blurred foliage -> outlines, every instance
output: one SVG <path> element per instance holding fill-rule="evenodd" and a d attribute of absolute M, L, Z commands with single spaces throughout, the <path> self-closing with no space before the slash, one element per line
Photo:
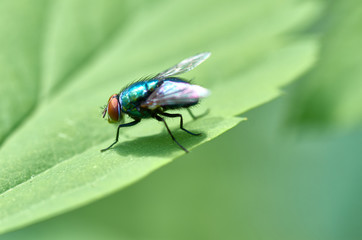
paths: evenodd
<path fill-rule="evenodd" d="M 202 104 L 213 110 L 231 116 L 247 110 L 278 95 L 277 87 L 300 75 L 313 61 L 313 41 L 309 40 L 311 32 L 319 34 L 321 47 L 319 60 L 312 69 L 286 90 L 287 96 L 244 114 L 249 120 L 209 143 L 203 145 L 139 183 L 90 205 L 20 230 L 2 235 L 0 239 L 230 239 L 361 239 L 362 194 L 360 183 L 362 149 L 358 146 L 362 139 L 361 112 L 358 104 L 362 97 L 359 44 L 362 37 L 361 11 L 356 0 L 338 1 L 252 1 L 208 2 L 192 3 L 178 2 L 167 4 L 163 0 L 153 4 L 136 1 L 122 5 L 123 18 L 99 32 L 100 36 L 90 36 L 95 30 L 85 28 L 85 32 L 78 31 L 84 21 L 63 20 L 65 15 L 90 18 L 92 10 L 101 19 L 107 22 L 116 11 L 112 9 L 111 13 L 97 12 L 99 5 L 88 6 L 85 15 L 73 10 L 83 4 L 66 1 L 53 5 L 52 26 L 43 51 L 44 65 L 41 92 L 37 91 L 34 96 L 43 95 L 51 104 L 46 103 L 19 132 L 12 136 L 0 153 L 0 159 L 17 159 L 12 148 L 4 152 L 5 147 L 14 146 L 27 134 L 35 136 L 29 129 L 36 123 L 46 126 L 48 119 L 42 120 L 59 103 L 80 105 L 85 112 L 62 110 L 53 117 L 81 115 L 74 120 L 77 124 L 66 131 L 76 140 L 90 137 L 84 142 L 53 146 L 49 151 L 36 150 L 45 156 L 37 165 L 22 161 L 0 174 L 5 186 L 14 175 L 21 182 L 32 174 L 28 169 L 47 171 L 43 182 L 49 181 L 50 185 L 40 184 L 46 192 L 52 184 L 61 190 L 44 194 L 53 201 L 45 201 L 49 206 L 39 204 L 37 209 L 22 203 L 31 192 L 37 193 L 40 189 L 30 181 L 21 184 L 22 189 L 7 199 L 1 194 L 3 212 L 14 207 L 13 228 L 21 219 L 38 220 L 32 215 L 47 212 L 53 214 L 89 201 L 114 191 L 116 186 L 125 186 L 144 175 L 144 171 L 129 182 L 121 180 L 141 169 L 150 172 L 169 161 L 152 162 L 161 157 L 152 151 L 159 145 L 166 145 L 159 150 L 163 156 L 171 152 L 173 158 L 179 155 L 165 139 L 158 143 L 153 143 L 166 137 L 164 133 L 149 138 L 154 133 L 150 123 L 143 128 L 128 130 L 122 146 L 129 149 L 125 157 L 120 150 L 101 159 L 95 158 L 92 152 L 110 141 L 113 131 L 90 117 L 91 107 L 99 102 L 109 91 L 135 77 L 162 69 L 186 56 L 191 55 L 202 47 L 213 52 L 213 58 L 189 76 L 197 75 L 197 81 L 212 89 L 214 97 Z M 208 119 L 203 122 L 190 123 L 191 128 L 207 130 L 211 128 L 215 136 L 236 124 L 239 119 L 224 126 Z M 92 173 L 107 179 L 102 186 L 93 183 L 84 191 L 71 191 L 68 198 L 62 198 L 62 189 L 92 182 Z M 33 108 L 37 100 L 33 100 L 20 112 L 9 119 L 5 135 L 18 126 L 20 119 Z M 88 105 L 81 104 L 82 98 L 73 97 L 81 92 L 90 92 L 94 98 L 87 98 Z M 338 131 L 331 127 L 324 131 L 304 131 L 311 126 L 339 126 Z M 317 22 L 310 26 L 318 12 L 320 4 L 324 4 L 323 13 Z M 123 157 L 133 158 L 125 166 L 113 164 Z M 301 130 L 297 133 L 284 122 L 289 118 Z M 64 43 L 75 37 L 77 44 L 64 49 Z M 44 17 L 37 6 L 33 8 L 35 19 Z M 135 142 L 147 151 L 135 155 Z M 82 154 L 75 162 L 63 156 L 63 152 L 69 156 Z M 89 123 L 79 128 L 84 116 L 90 116 Z M 191 146 L 200 144 L 187 138 L 180 138 Z M 98 130 L 81 135 L 89 125 Z M 119 26 L 123 30 L 115 37 L 111 31 Z M 99 79 L 104 79 L 104 89 L 99 88 Z M 30 200 L 42 202 L 44 196 L 40 196 Z M 60 169 L 52 166 L 65 160 Z M 303 29 L 304 35 L 290 35 Z M 230 90 L 237 99 L 228 99 Z M 16 211 L 19 206 L 24 209 L 20 215 Z M 69 176 L 78 176 L 74 184 Z M 52 156 L 53 151 L 58 151 L 59 156 Z M 105 40 L 107 48 L 100 46 Z M 1 43 L 9 40 L 0 37 Z M 98 28 L 94 24 L 84 26 Z M 18 203 L 14 206 L 8 199 Z M 93 165 L 102 171 L 93 170 Z M 71 57 L 74 51 L 77 57 Z M 52 129 L 56 124 L 47 127 Z"/>
<path fill-rule="evenodd" d="M 362 8 L 357 0 L 348 0 L 344 1 L 325 1 L 327 4 L 324 15 L 316 25 L 313 30 L 321 34 L 321 43 L 320 58 L 312 70 L 303 77 L 303 81 L 299 81 L 292 93 L 295 97 L 291 103 L 291 118 L 296 125 L 306 125 L 326 128 L 339 126 L 346 127 L 351 127 L 362 124 L 362 109 L 359 104 L 362 102 L 362 50 L 361 46 L 362 38 Z"/>

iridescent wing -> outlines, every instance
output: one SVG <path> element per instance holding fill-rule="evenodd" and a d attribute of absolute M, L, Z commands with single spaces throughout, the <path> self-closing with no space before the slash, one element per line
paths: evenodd
<path fill-rule="evenodd" d="M 144 103 L 141 104 L 142 107 L 146 107 L 150 109 L 154 109 L 161 106 L 166 106 L 185 105 L 195 103 L 197 103 L 200 98 L 206 97 L 210 94 L 209 90 L 197 85 L 193 85 L 189 83 L 185 82 L 164 81 L 161 86 L 156 89 L 147 99 Z"/>
<path fill-rule="evenodd" d="M 157 78 L 166 78 L 172 76 L 178 75 L 189 71 L 195 68 L 196 67 L 208 58 L 211 54 L 210 52 L 205 52 L 185 59 L 179 63 L 163 72 L 159 73 L 156 77 Z"/>

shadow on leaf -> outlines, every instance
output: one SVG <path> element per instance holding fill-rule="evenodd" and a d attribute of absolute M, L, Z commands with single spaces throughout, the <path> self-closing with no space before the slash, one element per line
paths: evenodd
<path fill-rule="evenodd" d="M 184 152 L 171 138 L 169 134 L 165 131 L 155 135 L 150 136 L 142 137 L 129 141 L 120 142 L 114 146 L 113 150 L 117 151 L 118 154 L 125 156 L 125 155 L 148 156 L 166 156 L 178 151 Z M 180 130 L 178 131 L 173 130 L 172 132 L 179 143 L 187 149 L 190 150 L 190 146 L 191 147 L 203 141 L 207 137 L 206 133 L 202 132 L 200 136 L 193 136 L 187 133 Z"/>

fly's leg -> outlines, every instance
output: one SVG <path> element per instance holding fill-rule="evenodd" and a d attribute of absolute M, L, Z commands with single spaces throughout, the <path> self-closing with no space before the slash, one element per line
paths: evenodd
<path fill-rule="evenodd" d="M 192 118 L 194 119 L 192 120 L 195 120 L 204 116 L 208 114 L 209 113 L 209 109 L 208 109 L 202 114 L 198 116 L 195 116 L 188 107 L 187 110 Z"/>
<path fill-rule="evenodd" d="M 159 112 L 159 114 L 164 116 L 173 118 L 178 117 L 180 117 L 180 128 L 186 132 L 192 135 L 197 136 L 201 135 L 201 133 L 193 133 L 189 131 L 183 127 L 183 118 L 181 114 L 171 114 L 163 112 Z"/>
<path fill-rule="evenodd" d="M 137 120 L 134 121 L 129 123 L 124 124 L 120 124 L 117 129 L 116 139 L 115 140 L 110 146 L 106 148 L 101 150 L 101 152 L 103 152 L 109 149 L 118 142 L 119 135 L 119 131 L 121 127 L 126 127 L 133 126 L 139 123 L 141 121 L 137 119 Z"/>
<path fill-rule="evenodd" d="M 153 116 L 157 119 L 155 120 L 161 121 L 163 122 L 169 134 L 174 142 L 182 149 L 187 153 L 188 153 L 188 150 L 185 148 L 179 143 L 178 142 L 173 135 L 170 130 L 165 120 L 163 120 L 165 119 L 157 115 Z"/>

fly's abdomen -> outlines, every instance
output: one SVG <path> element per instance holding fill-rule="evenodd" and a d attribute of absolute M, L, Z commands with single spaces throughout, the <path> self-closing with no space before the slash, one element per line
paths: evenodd
<path fill-rule="evenodd" d="M 187 108 L 198 104 L 199 102 L 199 100 L 194 100 L 194 101 L 190 103 L 180 104 L 176 104 L 166 105 L 162 106 L 164 110 L 169 110 L 170 108 L 170 110 L 174 109 Z"/>
<path fill-rule="evenodd" d="M 142 105 L 142 106 L 152 110 L 161 107 L 165 110 L 170 109 L 186 108 L 194 105 L 198 103 L 200 98 L 203 98 L 209 95 L 209 91 L 201 86 L 191 84 L 188 82 L 178 78 L 174 77 L 172 78 L 165 78 L 162 82 L 147 99 Z"/>

